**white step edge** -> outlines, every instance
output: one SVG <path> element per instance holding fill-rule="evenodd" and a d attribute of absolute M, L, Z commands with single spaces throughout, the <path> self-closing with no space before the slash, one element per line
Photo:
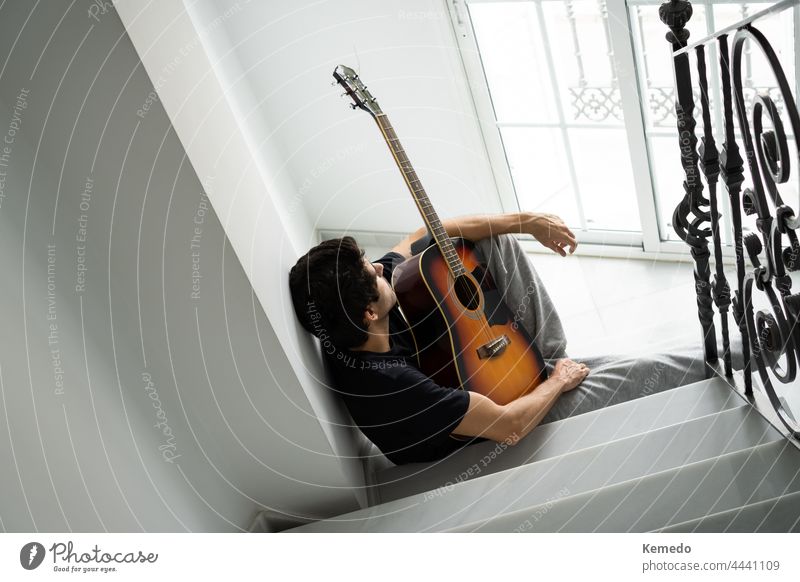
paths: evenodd
<path fill-rule="evenodd" d="M 582 493 L 510 512 L 491 520 L 478 520 L 442 530 L 443 532 L 512 531 L 506 528 L 489 528 L 485 526 L 496 525 L 501 519 L 507 522 L 522 524 L 530 520 L 529 516 L 534 515 L 544 516 L 556 513 L 559 507 L 568 503 L 573 504 L 585 499 L 584 505 L 578 510 L 578 514 L 592 504 L 596 505 L 606 500 L 594 501 L 604 494 L 625 493 L 622 503 L 628 500 L 631 493 L 639 486 L 645 487 L 649 484 L 671 476 L 670 485 L 678 474 L 704 465 L 708 467 L 704 476 L 700 481 L 701 484 L 717 466 L 721 460 L 734 460 L 737 456 L 742 457 L 740 472 L 755 454 L 764 455 L 772 455 L 774 459 L 769 471 L 773 470 L 778 459 L 784 455 L 794 455 L 796 468 L 792 478 L 783 490 L 785 492 L 792 483 L 800 492 L 800 452 L 785 440 L 781 439 L 737 451 L 732 451 L 711 459 L 700 460 L 683 466 L 670 469 Z M 653 531 L 675 525 L 670 523 L 660 528 L 654 528 L 632 531 Z M 596 529 L 580 529 L 576 531 L 596 531 Z M 764 482 L 763 478 L 757 488 L 763 487 Z M 678 522 L 692 521 L 697 518 Z M 608 531 L 620 531 L 615 528 Z M 546 517 L 539 517 L 544 521 Z M 531 526 L 530 530 L 537 529 Z M 544 531 L 553 531 L 551 528 Z"/>
<path fill-rule="evenodd" d="M 698 525 L 705 521 L 723 517 L 730 515 L 732 519 L 728 522 L 729 527 L 739 515 L 753 508 L 768 509 L 767 513 L 757 528 L 754 529 L 754 533 L 761 531 L 767 517 L 772 514 L 779 504 L 789 503 L 795 509 L 795 513 L 787 517 L 795 522 L 790 529 L 785 531 L 767 530 L 778 533 L 800 532 L 800 490 L 790 493 L 727 510 L 709 514 L 705 516 L 653 530 L 654 533 L 674 533 L 692 532 L 695 528 L 688 529 L 693 525 Z M 726 527 L 721 533 L 728 532 Z M 709 530 L 701 530 L 704 532 Z"/>
<path fill-rule="evenodd" d="M 563 455 L 502 471 L 477 479 L 456 483 L 449 489 L 430 491 L 326 520 L 305 525 L 291 531 L 317 531 L 335 527 L 345 521 L 359 521 L 364 529 L 368 520 L 379 526 L 374 520 L 389 514 L 408 511 L 429 501 L 436 501 L 436 505 L 427 505 L 427 510 L 417 509 L 413 511 L 424 513 L 429 517 L 437 506 L 456 503 L 455 499 L 467 497 L 471 500 L 465 507 L 459 502 L 459 509 L 451 511 L 445 519 L 433 524 L 422 522 L 415 531 L 427 531 L 430 527 L 438 528 L 444 522 L 467 509 L 475 508 L 478 504 L 499 494 L 503 488 L 510 490 L 516 486 L 512 484 L 521 480 L 527 484 L 538 473 L 537 484 L 545 479 L 553 480 L 552 471 L 562 468 L 564 473 L 572 473 L 580 467 L 591 467 L 596 457 L 603 454 L 611 446 L 613 451 L 605 454 L 611 457 L 631 446 L 638 456 L 644 457 L 647 453 L 637 449 L 643 442 L 671 436 L 670 443 L 681 436 L 684 441 L 691 436 L 696 444 L 694 450 L 687 452 L 687 459 L 705 444 L 700 436 L 707 438 L 717 424 L 725 425 L 733 433 L 728 440 L 734 439 L 743 426 L 759 435 L 755 440 L 772 439 L 782 439 L 781 435 L 748 405 L 690 420 L 646 433 L 612 441 Z M 624 462 L 631 458 L 631 452 L 616 469 L 632 470 L 638 460 L 629 465 Z M 645 476 L 662 470 L 652 470 L 660 459 L 661 454 L 646 471 Z M 752 435 L 746 435 L 748 442 L 740 445 L 740 449 L 752 446 Z M 717 452 L 707 451 L 705 459 L 717 456 Z M 546 495 L 544 484 L 535 494 Z M 663 470 L 676 469 L 685 462 Z M 663 452 L 670 452 L 668 442 Z M 583 491 L 566 495 L 580 495 Z M 535 501 L 525 507 L 536 506 Z M 608 479 L 615 479 L 615 473 Z"/>
<path fill-rule="evenodd" d="M 479 477 L 538 461 L 581 450 L 607 442 L 641 434 L 732 408 L 745 402 L 722 378 L 714 377 L 539 426 L 514 447 L 492 441 L 471 445 L 440 461 L 429 463 L 417 463 L 391 467 L 374 475 L 372 505 L 383 503 L 442 487 L 454 482 L 474 478 L 465 470 L 479 463 L 482 469 Z M 676 399 L 680 404 L 687 400 L 693 403 L 680 420 L 669 422 L 658 422 L 666 417 L 664 413 Z M 609 435 L 592 435 L 598 423 L 613 423 L 617 428 Z M 648 417 L 654 407 L 661 411 L 650 420 L 637 421 Z M 710 403 L 716 408 L 712 411 L 695 414 L 696 409 L 704 410 Z M 407 486 L 393 485 L 404 480 L 410 480 Z M 569 435 L 571 442 L 562 437 Z"/>

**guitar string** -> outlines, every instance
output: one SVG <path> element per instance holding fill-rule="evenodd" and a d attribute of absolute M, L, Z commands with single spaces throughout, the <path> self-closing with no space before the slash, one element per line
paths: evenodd
<path fill-rule="evenodd" d="M 430 220 L 427 214 L 427 210 L 422 208 L 419 198 L 420 193 L 427 196 L 407 155 L 385 113 L 375 114 L 375 119 L 398 167 L 421 212 L 430 232 L 433 233 L 433 229 L 430 224 Z M 482 333 L 488 344 L 495 339 L 493 332 L 488 328 L 485 316 L 479 320 L 479 333 Z M 448 265 L 448 269 L 453 277 L 453 290 L 457 280 L 449 259 L 440 245 L 440 250 L 444 259 Z M 407 174 L 410 170 L 417 177 L 416 181 L 420 186 L 420 191 L 415 191 Z M 457 260 L 462 268 L 466 269 L 454 248 L 453 249 Z M 406 162 L 401 162 L 399 156 L 402 152 Z M 390 138 L 388 134 L 390 130 L 395 137 Z M 435 213 L 428 198 L 428 206 Z M 407 164 L 410 169 L 403 168 L 403 163 Z M 396 142 L 397 149 L 390 142 Z M 437 215 L 436 220 L 441 224 Z"/>
<path fill-rule="evenodd" d="M 403 175 L 406 182 L 414 197 L 416 202 L 428 224 L 429 230 L 433 232 L 427 214 L 429 208 L 435 213 L 431 204 L 412 165 L 406 154 L 402 145 L 386 115 L 382 113 L 382 119 L 385 123 L 387 127 L 381 127 L 384 136 Z M 480 327 L 479 334 L 483 334 L 488 343 L 496 339 L 492 331 L 488 327 L 482 318 L 479 322 Z M 448 265 L 449 270 L 453 278 L 453 290 L 459 279 L 456 276 L 447 252 L 443 251 L 442 255 Z M 462 270 L 467 271 L 451 242 L 449 251 L 454 254 Z M 415 181 L 421 186 L 418 192 L 411 186 L 412 180 L 411 181 L 406 173 L 412 173 L 416 177 Z M 428 201 L 428 205 L 423 209 L 419 199 L 420 194 L 424 195 Z M 396 149 L 388 142 L 397 142 L 397 149 Z M 399 157 L 401 153 L 405 158 L 405 162 L 401 161 Z M 445 236 L 449 242 L 446 231 L 442 228 Z M 441 226 L 441 221 L 435 216 L 436 220 Z M 394 137 L 390 138 L 388 134 L 390 131 Z M 404 169 L 403 164 L 404 163 L 409 167 Z"/>

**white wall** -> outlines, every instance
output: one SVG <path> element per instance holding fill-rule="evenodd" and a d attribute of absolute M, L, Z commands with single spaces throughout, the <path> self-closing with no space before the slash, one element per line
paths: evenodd
<path fill-rule="evenodd" d="M 285 158 L 273 150 L 273 155 L 257 155 L 253 147 L 254 124 L 245 120 L 239 104 L 247 101 L 247 94 L 231 92 L 222 82 L 224 65 L 215 61 L 216 48 L 207 46 L 208 32 L 218 29 L 229 13 L 219 16 L 208 29 L 199 29 L 181 0 L 165 0 L 143 6 L 135 2 L 119 2 L 118 9 L 126 30 L 158 92 L 158 96 L 186 150 L 187 156 L 197 173 L 214 175 L 223 187 L 214 188 L 208 193 L 233 248 L 276 335 L 281 341 L 280 348 L 268 355 L 270 363 L 287 370 L 287 378 L 281 381 L 281 389 L 307 401 L 312 413 L 302 417 L 292 426 L 303 432 L 307 423 L 316 421 L 327 439 L 327 446 L 321 450 L 311 448 L 307 456 L 294 452 L 293 463 L 321 475 L 318 483 L 323 493 L 305 500 L 307 506 L 323 506 L 328 513 L 340 512 L 349 498 L 364 504 L 363 475 L 359 454 L 360 435 L 336 394 L 328 389 L 317 342 L 298 325 L 288 295 L 287 274 L 304 245 L 297 242 L 299 237 L 308 240 L 312 238 L 311 230 L 302 217 L 302 206 L 286 207 L 285 201 L 297 195 L 294 186 L 280 170 Z M 239 13 L 248 2 L 231 4 L 231 13 Z M 286 491 L 291 498 L 296 492 Z"/>
<path fill-rule="evenodd" d="M 325 423 L 347 418 L 321 390 L 308 397 L 297 377 L 297 346 L 313 353 L 314 345 L 291 325 L 283 307 L 286 265 L 296 258 L 294 244 L 285 230 L 267 229 L 254 240 L 257 222 L 234 233 L 253 245 L 253 255 L 241 254 L 242 240 L 227 236 L 221 223 L 246 213 L 229 202 L 213 210 L 202 195 L 203 185 L 216 202 L 244 192 L 222 161 L 198 171 L 165 112 L 115 10 L 90 18 L 90 0 L 78 0 L 71 9 L 63 3 L 40 3 L 22 28 L 34 5 L 22 2 L 4 4 L 0 27 L 0 141 L 19 124 L 4 163 L 0 212 L 1 334 L 0 341 L 0 527 L 9 531 L 129 531 L 236 530 L 247 527 L 256 510 L 265 506 L 295 514 L 328 515 L 357 507 L 359 468 L 336 458 L 353 445 L 347 431 L 334 431 Z M 248 279 L 254 255 L 267 261 L 256 278 L 261 286 L 257 297 Z M 21 119 L 12 123 L 20 89 L 29 90 Z M 166 86 L 177 86 L 188 65 L 180 64 L 167 77 Z M 281 220 L 267 209 L 262 221 Z M 82 264 L 85 284 L 77 290 Z M 240 171 L 238 179 L 259 176 Z M 93 180 L 86 200 L 87 178 Z"/>
<path fill-rule="evenodd" d="M 351 110 L 339 87 L 330 87 L 332 69 L 341 63 L 358 69 L 395 128 L 441 217 L 502 210 L 480 133 L 444 0 L 343 0 L 240 3 L 244 9 L 231 11 L 232 0 L 198 0 L 192 8 L 211 45 L 223 56 L 231 93 L 249 92 L 254 105 L 244 112 L 257 143 L 283 151 L 287 171 L 297 186 L 300 201 L 314 228 L 408 233 L 423 223 L 374 123 L 366 112 Z"/>

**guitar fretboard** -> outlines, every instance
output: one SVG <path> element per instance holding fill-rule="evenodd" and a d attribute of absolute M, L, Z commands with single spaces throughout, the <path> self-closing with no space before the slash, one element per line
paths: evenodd
<path fill-rule="evenodd" d="M 375 117 L 381 131 L 400 170 L 424 220 L 453 276 L 457 277 L 467 272 L 429 199 L 398 138 L 385 113 L 379 113 Z"/>

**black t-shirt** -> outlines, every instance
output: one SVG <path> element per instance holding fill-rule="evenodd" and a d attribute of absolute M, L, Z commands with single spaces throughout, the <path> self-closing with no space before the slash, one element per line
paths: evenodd
<path fill-rule="evenodd" d="M 413 337 L 397 305 L 389 312 L 390 350 L 385 353 L 363 351 L 337 350 L 327 358 L 335 389 L 339 392 L 356 424 L 390 461 L 396 464 L 438 460 L 466 445 L 487 439 L 451 435 L 452 430 L 461 422 L 468 408 L 470 394 L 460 387 L 441 387 L 417 368 Z M 389 252 L 375 262 L 384 265 L 383 276 L 391 283 L 392 268 L 405 260 L 399 253 Z"/>

